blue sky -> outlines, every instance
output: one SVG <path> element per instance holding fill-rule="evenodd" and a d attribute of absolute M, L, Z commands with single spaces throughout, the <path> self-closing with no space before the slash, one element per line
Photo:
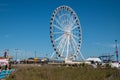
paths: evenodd
<path fill-rule="evenodd" d="M 35 51 L 37 52 L 37 56 L 49 56 L 53 51 L 52 45 L 50 41 L 50 36 L 49 32 L 50 24 L 49 26 L 51 16 L 53 12 L 58 6 L 65 5 L 69 6 L 75 11 L 78 16 L 79 17 L 82 29 L 82 44 L 81 51 L 82 53 L 86 58 L 90 56 L 98 56 L 107 53 L 114 54 L 115 50 L 115 41 L 117 38 L 118 42 L 118 49 L 120 52 L 120 4 L 119 6 L 120 2 L 119 0 L 42 0 L 0 0 L 0 54 L 1 52 L 2 54 L 5 49 L 9 49 L 12 56 L 15 56 L 15 49 L 19 49 L 19 52 L 18 57 L 23 58 L 26 56 L 29 57 L 34 56 Z"/>

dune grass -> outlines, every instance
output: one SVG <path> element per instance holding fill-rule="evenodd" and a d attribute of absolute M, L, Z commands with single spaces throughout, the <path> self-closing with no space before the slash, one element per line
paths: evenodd
<path fill-rule="evenodd" d="M 120 72 L 119 72 L 120 70 L 116 69 L 108 68 L 95 68 L 97 69 L 90 67 L 92 66 L 76 67 L 72 67 L 60 66 L 62 67 L 48 65 L 44 65 L 44 66 L 18 66 L 16 67 L 16 71 L 10 76 L 5 80 L 120 80 Z"/>

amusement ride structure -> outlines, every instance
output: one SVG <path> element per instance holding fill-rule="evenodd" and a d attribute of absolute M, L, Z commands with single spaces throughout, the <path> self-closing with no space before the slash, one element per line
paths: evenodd
<path fill-rule="evenodd" d="M 50 35 L 51 41 L 54 51 L 52 55 L 51 54 L 51 58 L 55 58 L 63 60 L 68 61 L 76 60 L 76 56 L 77 58 L 80 53 L 80 56 L 83 60 L 84 58 L 81 52 L 80 52 L 82 41 L 82 31 L 79 19 L 77 15 L 73 9 L 68 6 L 62 5 L 64 6 L 61 6 L 55 9 L 51 17 L 50 24 Z"/>

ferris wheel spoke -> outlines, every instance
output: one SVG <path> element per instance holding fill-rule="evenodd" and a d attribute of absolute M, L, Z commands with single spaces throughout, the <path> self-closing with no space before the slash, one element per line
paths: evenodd
<path fill-rule="evenodd" d="M 77 45 L 76 41 L 73 37 L 72 35 L 72 39 L 74 43 L 74 46 L 78 46 Z"/>
<path fill-rule="evenodd" d="M 63 39 L 64 34 L 59 37 L 54 40 L 57 41 L 61 39 L 62 37 Z"/>
<path fill-rule="evenodd" d="M 68 14 L 68 22 L 69 26 L 71 22 L 71 18 L 69 12 Z"/>
<path fill-rule="evenodd" d="M 67 59 L 68 59 L 69 49 L 69 36 L 66 38 L 68 38 L 67 41 L 67 50 L 66 53 L 67 51 L 66 58 Z"/>
<path fill-rule="evenodd" d="M 58 46 L 59 52 L 60 52 L 63 46 L 63 44 L 65 40 L 65 38 L 60 42 L 62 43 Z"/>
<path fill-rule="evenodd" d="M 79 31 L 72 31 L 72 34 L 79 34 Z"/>
<path fill-rule="evenodd" d="M 74 38 L 79 39 L 79 37 L 75 36 L 77 35 L 71 34 Z"/>
<path fill-rule="evenodd" d="M 71 41 L 72 46 L 75 53 L 75 46 L 73 41 Z"/>
<path fill-rule="evenodd" d="M 64 20 L 64 25 L 67 25 L 67 21 L 66 16 Z"/>
<path fill-rule="evenodd" d="M 79 27 L 77 26 L 79 25 L 77 25 L 73 27 L 72 26 L 71 31 Z"/>
<path fill-rule="evenodd" d="M 65 40 L 65 37 L 63 37 L 63 38 L 60 42 L 57 47 L 58 51 L 60 52 L 62 48 L 64 46 L 62 46 Z M 60 54 L 61 54 L 62 53 L 60 53 Z"/>
<path fill-rule="evenodd" d="M 65 39 L 65 37 L 63 37 L 60 41 L 57 47 L 58 49 L 60 47 Z"/>
<path fill-rule="evenodd" d="M 67 42 L 67 39 L 66 39 L 64 44 L 63 49 L 61 53 L 62 56 Z"/>
<path fill-rule="evenodd" d="M 54 24 L 53 26 L 62 31 L 64 31 L 62 28 Z"/>
<path fill-rule="evenodd" d="M 62 29 L 62 24 L 60 22 L 56 17 L 55 20 Z"/>
<path fill-rule="evenodd" d="M 67 16 L 67 20 L 66 18 L 67 21 L 67 24 L 69 24 L 69 14 L 65 15 Z"/>
<path fill-rule="evenodd" d="M 70 25 L 73 21 L 73 16 L 71 16 L 70 19 L 69 23 L 70 21 Z"/>
<path fill-rule="evenodd" d="M 68 26 L 69 22 L 69 14 L 67 12 L 66 17 L 66 23 Z"/>
<path fill-rule="evenodd" d="M 77 20 L 74 20 L 73 16 L 70 17 L 70 21 L 71 29 L 73 25 L 74 27 L 74 25 L 76 21 Z"/>
<path fill-rule="evenodd" d="M 76 23 L 76 20 L 73 20 L 71 24 L 71 28 L 73 28 L 75 23 Z"/>
<path fill-rule="evenodd" d="M 69 51 L 70 55 L 69 53 L 69 56 L 73 56 L 71 55 L 75 53 L 71 40 L 70 39 Z"/>
<path fill-rule="evenodd" d="M 54 32 L 54 34 L 63 34 L 65 32 Z"/>
<path fill-rule="evenodd" d="M 72 42 L 74 53 L 76 52 L 77 46 L 74 41 Z"/>

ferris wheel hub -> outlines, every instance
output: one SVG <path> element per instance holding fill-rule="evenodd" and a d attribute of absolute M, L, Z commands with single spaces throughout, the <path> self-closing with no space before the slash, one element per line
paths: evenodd
<path fill-rule="evenodd" d="M 66 35 L 71 35 L 71 31 L 68 30 L 66 31 L 65 32 Z"/>
<path fill-rule="evenodd" d="M 67 26 L 64 31 L 65 34 L 67 35 L 71 35 L 71 30 L 69 26 Z"/>

